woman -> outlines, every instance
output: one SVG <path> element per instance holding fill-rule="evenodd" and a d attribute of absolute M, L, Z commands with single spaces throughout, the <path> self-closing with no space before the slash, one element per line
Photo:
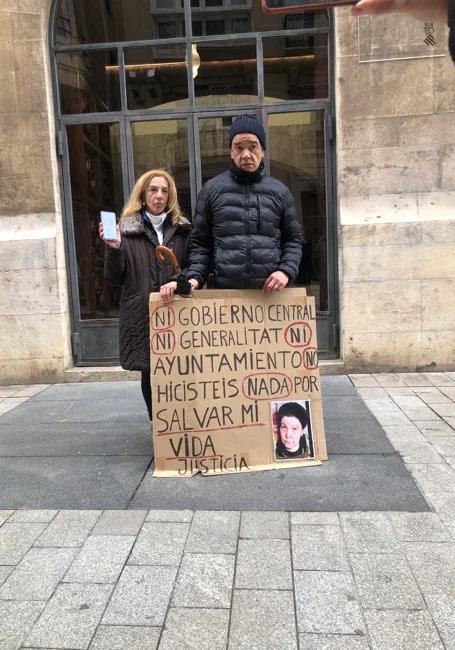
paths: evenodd
<path fill-rule="evenodd" d="M 130 197 L 123 209 L 117 229 L 117 239 L 113 241 L 104 239 L 104 230 L 101 222 L 99 228 L 100 236 L 108 247 L 105 258 L 105 277 L 114 285 L 121 286 L 119 325 L 120 361 L 124 369 L 142 371 L 141 388 L 150 418 L 152 418 L 150 372 L 150 350 L 148 301 L 150 292 L 159 291 L 164 301 L 171 300 L 177 287 L 175 271 L 167 256 L 162 264 L 155 258 L 155 247 L 162 244 L 173 250 L 182 269 L 186 266 L 187 247 L 191 225 L 181 212 L 178 202 L 176 188 L 173 178 L 164 170 L 151 170 L 142 175 L 135 184 Z"/>
<path fill-rule="evenodd" d="M 277 413 L 277 419 L 278 439 L 276 445 L 275 454 L 277 458 L 294 458 L 313 457 L 313 452 L 312 443 L 308 441 L 305 433 L 305 429 L 309 423 L 308 413 L 304 407 L 296 402 L 288 402 L 281 405 Z"/>

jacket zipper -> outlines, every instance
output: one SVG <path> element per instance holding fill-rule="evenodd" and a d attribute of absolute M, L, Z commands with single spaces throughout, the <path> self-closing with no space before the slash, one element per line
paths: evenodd
<path fill-rule="evenodd" d="M 249 190 L 250 186 L 246 184 L 245 188 L 246 194 L 246 221 L 247 243 L 247 255 L 244 284 L 245 288 L 247 287 L 249 274 L 251 266 L 251 251 L 250 224 L 249 217 L 250 199 L 251 195 Z"/>

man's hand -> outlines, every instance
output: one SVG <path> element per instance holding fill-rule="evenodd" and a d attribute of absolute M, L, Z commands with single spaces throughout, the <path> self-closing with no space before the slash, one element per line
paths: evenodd
<path fill-rule="evenodd" d="M 278 291 L 286 287 L 289 282 L 289 278 L 284 272 L 280 271 L 276 271 L 271 274 L 267 278 L 264 283 L 262 289 L 267 292 Z"/>
<path fill-rule="evenodd" d="M 361 0 L 352 7 L 351 11 L 352 15 L 358 16 L 363 15 L 380 15 L 392 13 L 400 13 L 407 14 L 419 20 L 426 22 L 439 22 L 447 25 L 448 15 L 448 0 Z"/>
<path fill-rule="evenodd" d="M 189 280 L 190 285 L 191 283 L 192 292 L 199 289 L 199 283 L 196 279 L 192 278 L 190 279 Z"/>
<path fill-rule="evenodd" d="M 163 302 L 167 304 L 172 302 L 177 286 L 177 281 L 172 281 L 165 284 L 160 287 L 160 297 L 162 298 Z"/>

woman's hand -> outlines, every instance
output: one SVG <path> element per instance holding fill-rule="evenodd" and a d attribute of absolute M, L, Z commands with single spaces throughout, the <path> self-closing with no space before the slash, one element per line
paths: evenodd
<path fill-rule="evenodd" d="M 177 286 L 177 281 L 171 281 L 161 286 L 160 291 L 160 296 L 164 303 L 168 304 L 172 302 Z"/>
<path fill-rule="evenodd" d="M 106 240 L 104 237 L 104 228 L 102 222 L 100 222 L 99 225 L 99 233 L 100 237 L 108 247 L 115 249 L 119 249 L 121 245 L 121 237 L 120 228 L 118 224 L 117 224 L 116 228 L 117 238 L 116 240 Z"/>
<path fill-rule="evenodd" d="M 403 13 L 425 22 L 439 22 L 447 24 L 448 16 L 448 0 L 361 0 L 352 7 L 351 12 L 354 16 L 365 15 L 380 15 L 392 13 Z"/>

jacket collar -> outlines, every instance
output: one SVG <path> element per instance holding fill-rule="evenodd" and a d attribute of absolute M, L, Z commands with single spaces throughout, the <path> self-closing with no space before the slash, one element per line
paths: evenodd
<path fill-rule="evenodd" d="M 149 226 L 144 223 L 144 215 L 141 213 L 136 213 L 127 217 L 121 221 L 121 231 L 122 235 L 131 236 L 145 236 L 152 241 L 158 245 L 158 239 L 155 231 L 151 223 L 148 221 Z M 185 220 L 183 223 L 173 224 L 169 216 L 168 216 L 164 222 L 163 237 L 163 245 L 166 245 L 173 236 L 177 230 L 185 231 L 189 231 L 191 227 L 189 222 Z"/>
<path fill-rule="evenodd" d="M 265 175 L 264 166 L 264 162 L 262 161 L 257 169 L 253 172 L 249 172 L 241 169 L 237 167 L 231 159 L 229 171 L 232 177 L 238 182 L 242 184 L 251 184 L 258 181 Z"/>
<path fill-rule="evenodd" d="M 146 226 L 144 215 L 140 212 L 135 214 L 131 215 L 122 220 L 121 225 L 121 229 L 122 235 L 131 236 L 147 235 L 148 231 L 151 230 L 155 233 L 153 226 L 149 221 Z M 165 219 L 163 231 L 164 232 L 163 243 L 171 238 L 175 231 L 176 227 L 171 221 L 169 217 Z"/>

